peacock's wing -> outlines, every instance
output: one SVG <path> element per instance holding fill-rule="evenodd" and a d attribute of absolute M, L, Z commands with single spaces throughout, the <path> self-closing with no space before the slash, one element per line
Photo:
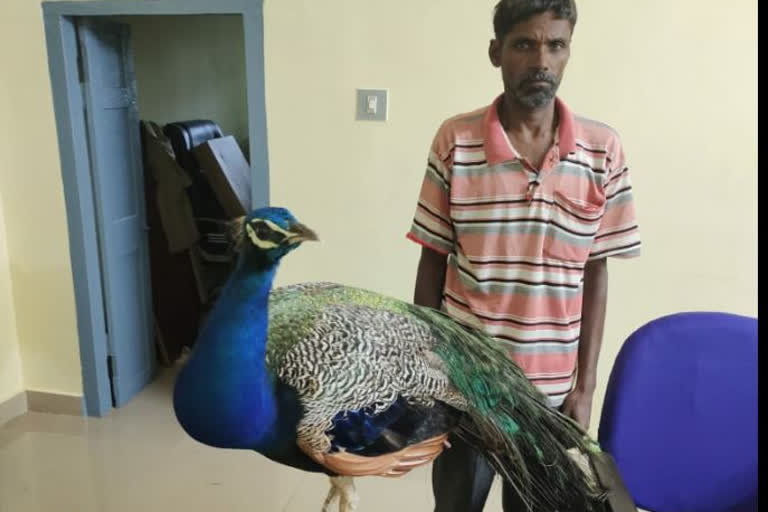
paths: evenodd
<path fill-rule="evenodd" d="M 390 452 L 450 430 L 456 423 L 459 411 L 437 400 L 460 406 L 463 400 L 453 389 L 431 348 L 435 341 L 426 324 L 408 314 L 408 304 L 372 292 L 328 283 L 310 283 L 275 289 L 271 297 L 267 364 L 280 380 L 296 390 L 305 410 L 297 432 L 300 443 L 310 451 L 325 453 L 339 450 L 366 455 L 374 455 Z"/>

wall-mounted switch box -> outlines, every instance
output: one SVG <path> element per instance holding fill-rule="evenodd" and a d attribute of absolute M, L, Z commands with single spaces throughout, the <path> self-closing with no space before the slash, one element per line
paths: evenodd
<path fill-rule="evenodd" d="M 388 90 L 357 89 L 357 120 L 384 121 L 388 119 Z"/>

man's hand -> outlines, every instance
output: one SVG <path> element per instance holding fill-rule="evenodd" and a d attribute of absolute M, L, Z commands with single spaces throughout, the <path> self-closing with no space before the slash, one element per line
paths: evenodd
<path fill-rule="evenodd" d="M 567 396 L 563 404 L 562 410 L 563 414 L 570 417 L 583 427 L 585 431 L 589 429 L 591 417 L 593 396 L 593 392 L 582 390 L 577 388 Z"/>

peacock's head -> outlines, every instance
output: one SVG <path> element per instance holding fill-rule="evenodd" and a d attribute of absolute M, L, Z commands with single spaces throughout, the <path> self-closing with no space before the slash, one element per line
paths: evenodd
<path fill-rule="evenodd" d="M 255 210 L 250 214 L 235 221 L 235 237 L 238 248 L 245 258 L 252 258 L 269 263 L 275 263 L 288 253 L 296 248 L 302 243 L 308 241 L 317 241 L 318 237 L 313 231 L 301 223 L 285 208 L 273 207 L 265 207 Z"/>

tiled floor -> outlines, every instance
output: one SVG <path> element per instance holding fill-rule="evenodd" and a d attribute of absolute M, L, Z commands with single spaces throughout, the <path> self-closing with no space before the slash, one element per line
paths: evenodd
<path fill-rule="evenodd" d="M 0 512 L 194 512 L 198 511 L 255 512 L 319 512 L 328 488 L 325 476 L 305 473 L 278 465 L 253 452 L 218 450 L 196 443 L 179 428 L 173 415 L 170 398 L 174 372 L 166 371 L 147 389 L 127 406 L 102 419 L 84 418 L 30 413 L 0 427 Z M 426 512 L 432 509 L 429 469 L 425 467 L 399 479 L 369 478 L 356 480 L 360 500 L 359 512 Z M 497 478 L 486 511 L 500 511 L 500 483 Z"/>

